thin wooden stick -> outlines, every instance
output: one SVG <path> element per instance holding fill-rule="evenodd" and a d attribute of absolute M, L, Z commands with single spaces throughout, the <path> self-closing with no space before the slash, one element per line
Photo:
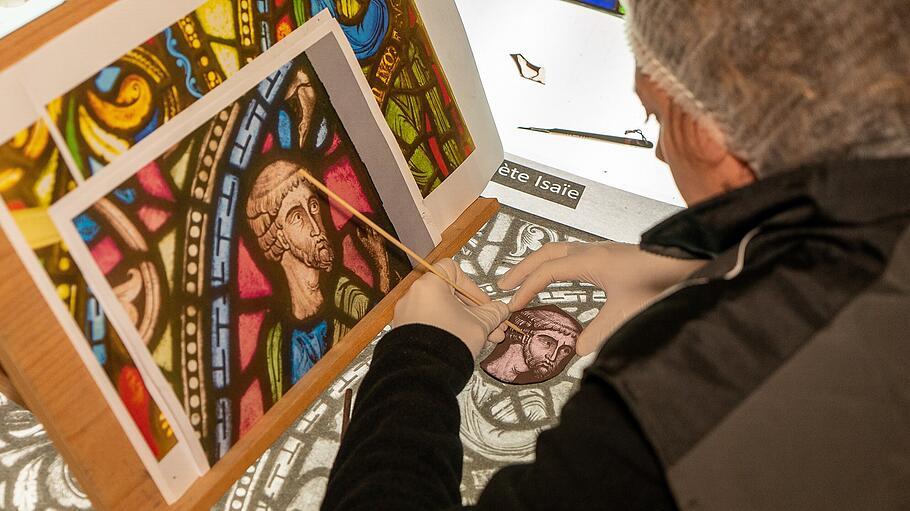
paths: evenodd
<path fill-rule="evenodd" d="M 351 388 L 345 390 L 344 396 L 343 407 L 342 423 L 341 432 L 341 438 L 343 438 L 348 428 L 350 422 L 352 409 L 353 391 Z"/>
<path fill-rule="evenodd" d="M 466 297 L 477 305 L 485 305 L 463 289 L 447 276 L 438 270 L 430 263 L 420 256 L 363 214 L 338 195 L 305 171 L 301 170 L 299 174 L 315 187 L 336 202 L 350 213 L 363 222 L 426 269 L 441 279 L 462 295 Z M 524 330 L 507 320 L 503 323 L 508 327 L 524 335 Z"/>

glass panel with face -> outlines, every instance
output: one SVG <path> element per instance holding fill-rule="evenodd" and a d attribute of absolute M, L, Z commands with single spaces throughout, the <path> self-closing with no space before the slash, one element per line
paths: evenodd
<path fill-rule="evenodd" d="M 575 344 L 582 327 L 575 319 L 557 307 L 551 306 L 524 309 L 513 314 L 509 319 L 524 331 L 523 335 L 512 330 L 508 331 L 506 337 L 481 364 L 485 372 L 501 382 L 513 384 L 530 384 L 544 382 L 560 374 L 575 355 Z"/>

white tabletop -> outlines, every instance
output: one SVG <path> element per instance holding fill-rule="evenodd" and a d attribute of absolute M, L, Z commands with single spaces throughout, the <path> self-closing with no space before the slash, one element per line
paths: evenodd
<path fill-rule="evenodd" d="M 31 0 L 27 2 L 24 0 L 0 0 L 0 39 L 50 10 L 62 4 L 64 0 Z"/>
<path fill-rule="evenodd" d="M 654 151 L 615 144 L 519 130 L 519 126 L 572 129 L 621 136 L 626 129 L 642 129 L 650 141 L 657 142 L 659 130 L 654 120 L 644 125 L 645 112 L 633 90 L 635 64 L 625 38 L 623 19 L 563 0 L 456 0 L 470 40 L 489 102 L 506 151 L 595 181 L 640 195 L 676 205 L 684 205 L 668 168 L 654 156 Z M 546 68 L 547 82 L 544 86 L 520 77 L 511 53 L 521 53 L 532 63 Z"/>

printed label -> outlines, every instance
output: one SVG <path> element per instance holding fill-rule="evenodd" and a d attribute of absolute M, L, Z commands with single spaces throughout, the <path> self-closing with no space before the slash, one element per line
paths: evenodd
<path fill-rule="evenodd" d="M 570 208 L 576 209 L 585 190 L 585 186 L 510 161 L 505 159 L 491 181 L 523 192 Z"/>

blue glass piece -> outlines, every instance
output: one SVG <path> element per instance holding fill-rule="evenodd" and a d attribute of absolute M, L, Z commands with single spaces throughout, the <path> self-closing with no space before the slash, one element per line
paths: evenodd
<path fill-rule="evenodd" d="M 92 346 L 92 350 L 95 357 L 103 367 L 107 362 L 107 356 L 106 347 L 102 344 L 96 344 Z"/>
<path fill-rule="evenodd" d="M 389 28 L 389 11 L 385 0 L 371 0 L 362 20 L 359 24 L 354 26 L 342 25 L 343 32 L 350 43 L 358 60 L 369 58 L 378 52 Z M 335 0 L 311 0 L 311 12 L 315 14 L 327 8 L 333 17 L 338 17 L 338 13 Z"/>
<path fill-rule="evenodd" d="M 241 170 L 245 170 L 249 164 L 255 152 L 254 147 L 258 141 L 260 135 L 263 130 L 263 125 L 267 117 L 267 112 L 259 100 L 254 99 L 249 104 L 239 127 L 234 141 L 229 160 L 232 165 Z"/>
<path fill-rule="evenodd" d="M 104 164 L 103 164 L 92 157 L 90 155 L 88 158 L 89 163 L 90 171 L 92 175 L 96 174 L 99 171 L 104 168 Z"/>
<path fill-rule="evenodd" d="M 168 27 L 164 32 L 166 39 L 166 45 L 168 53 L 175 58 L 176 66 L 183 70 L 185 76 L 184 80 L 187 91 L 193 96 L 197 98 L 202 98 L 203 94 L 199 91 L 196 78 L 193 74 L 191 63 L 188 57 L 179 52 L 177 45 L 177 41 L 173 34 L 172 28 Z"/>
<path fill-rule="evenodd" d="M 217 457 L 220 459 L 226 455 L 231 446 L 231 425 L 232 421 L 231 404 L 228 398 L 222 397 L 217 400 L 215 406 L 215 414 L 216 418 L 215 425 L 215 440 L 217 452 Z"/>
<path fill-rule="evenodd" d="M 74 224 L 83 241 L 88 244 L 92 242 L 96 238 L 100 231 L 100 225 L 90 217 L 86 212 L 76 217 L 73 221 Z"/>
<path fill-rule="evenodd" d="M 95 86 L 101 93 L 107 93 L 111 91 L 114 84 L 121 73 L 121 69 L 116 66 L 109 66 L 99 72 L 95 79 Z"/>
<path fill-rule="evenodd" d="M 234 235 L 233 230 L 239 191 L 239 180 L 234 174 L 226 174 L 217 201 L 212 246 L 211 283 L 213 287 L 221 287 L 227 285 L 230 280 L 231 252 Z"/>
<path fill-rule="evenodd" d="M 153 132 L 159 125 L 160 110 L 156 109 L 152 119 L 149 122 L 135 137 L 135 143 L 137 143 Z"/>
<path fill-rule="evenodd" d="M 262 21 L 260 27 L 260 44 L 262 51 L 266 51 L 272 46 L 271 37 L 271 24 L 267 21 Z"/>
<path fill-rule="evenodd" d="M 291 376 L 292 384 L 296 384 L 324 355 L 327 349 L 326 341 L 328 332 L 328 325 L 324 320 L 310 332 L 298 330 L 293 331 L 291 339 Z"/>
<path fill-rule="evenodd" d="M 288 73 L 293 62 L 287 62 L 286 64 L 270 75 L 259 84 L 258 91 L 267 104 L 272 104 L 279 93 L 281 87 L 288 75 Z"/>
<path fill-rule="evenodd" d="M 134 188 L 130 187 L 121 188 L 115 189 L 113 193 L 115 197 L 125 204 L 129 205 L 134 203 L 136 199 L 136 192 Z"/>
<path fill-rule="evenodd" d="M 280 110 L 278 116 L 278 138 L 280 147 L 284 149 L 290 149 L 292 142 L 291 119 L 287 112 L 283 110 Z"/>
<path fill-rule="evenodd" d="M 86 320 L 85 324 L 86 336 L 89 340 L 92 346 L 92 350 L 99 363 L 103 366 L 107 363 L 108 357 L 106 347 L 103 342 L 106 331 L 106 326 L 104 314 L 97 299 L 93 296 L 89 296 L 86 305 Z"/>
<path fill-rule="evenodd" d="M 323 117 L 320 124 L 319 130 L 316 137 L 316 148 L 321 150 L 327 141 L 329 128 L 327 119 Z"/>
<path fill-rule="evenodd" d="M 230 308 L 227 296 L 222 296 L 213 301 L 211 313 L 211 339 L 212 359 L 211 363 L 212 379 L 215 388 L 223 390 L 230 382 L 229 358 L 230 352 L 230 321 L 229 312 Z"/>
<path fill-rule="evenodd" d="M 601 8 L 611 11 L 618 12 L 620 7 L 618 1 L 619 0 L 576 0 L 582 3 Z"/>

